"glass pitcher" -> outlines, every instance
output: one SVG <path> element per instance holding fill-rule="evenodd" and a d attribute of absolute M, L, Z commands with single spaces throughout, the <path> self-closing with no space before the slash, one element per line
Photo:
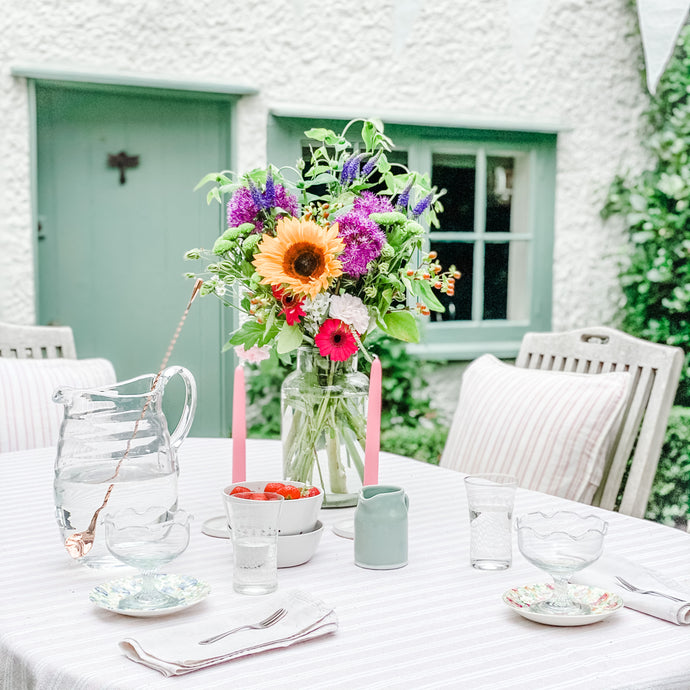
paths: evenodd
<path fill-rule="evenodd" d="M 148 374 L 106 387 L 81 390 L 66 386 L 55 390 L 53 401 L 64 406 L 64 417 L 60 430 L 55 469 L 54 492 L 57 520 L 63 542 L 73 533 L 86 530 L 95 512 L 102 503 L 110 484 L 115 484 L 106 507 L 99 516 L 92 549 L 77 561 L 92 568 L 118 567 L 118 563 L 106 549 L 103 524 L 104 514 L 125 508 L 131 508 L 142 511 L 152 506 L 164 506 L 172 512 L 177 506 L 179 468 L 177 460 L 177 451 L 190 429 L 197 403 L 196 384 L 191 372 L 180 366 L 172 366 L 165 369 L 157 380 L 155 375 Z M 185 399 L 181 417 L 174 431 L 170 435 L 162 407 L 164 389 L 171 378 L 178 373 L 183 380 L 185 387 Z"/>

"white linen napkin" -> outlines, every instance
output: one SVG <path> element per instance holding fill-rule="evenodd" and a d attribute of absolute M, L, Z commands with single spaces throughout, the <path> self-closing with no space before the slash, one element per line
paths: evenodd
<path fill-rule="evenodd" d="M 592 565 L 577 573 L 571 580 L 576 583 L 592 585 L 617 594 L 622 597 L 625 607 L 680 625 L 690 625 L 690 592 L 679 589 L 677 584 L 666 578 L 621 556 L 607 555 L 602 557 Z M 619 576 L 631 584 L 641 589 L 652 590 L 682 599 L 679 603 L 657 595 L 634 593 L 622 587 L 616 580 L 615 576 Z"/>
<path fill-rule="evenodd" d="M 181 675 L 247 655 L 289 645 L 336 631 L 338 624 L 335 612 L 306 592 L 292 591 L 262 598 L 259 606 L 256 600 L 246 603 L 231 617 L 225 616 L 146 632 L 134 638 L 125 638 L 118 645 L 129 659 L 158 670 L 166 676 Z M 199 641 L 235 627 L 260 621 L 282 606 L 288 611 L 285 617 L 269 628 L 240 631 L 209 645 L 198 645 Z"/>

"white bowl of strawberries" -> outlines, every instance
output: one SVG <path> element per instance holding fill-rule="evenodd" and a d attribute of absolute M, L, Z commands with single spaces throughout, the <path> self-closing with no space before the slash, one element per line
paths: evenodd
<path fill-rule="evenodd" d="M 224 495 L 230 495 L 248 491 L 278 493 L 284 497 L 281 508 L 279 519 L 279 536 L 296 535 L 308 533 L 315 530 L 319 512 L 323 502 L 323 494 L 318 488 L 298 482 L 278 482 L 250 481 L 229 485 L 223 491 Z M 226 513 L 230 522 L 230 517 L 226 506 Z"/>

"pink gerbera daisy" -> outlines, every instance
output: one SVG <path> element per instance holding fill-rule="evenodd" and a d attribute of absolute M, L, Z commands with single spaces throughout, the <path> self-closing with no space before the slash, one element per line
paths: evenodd
<path fill-rule="evenodd" d="M 357 343 L 351 331 L 349 326 L 340 320 L 331 318 L 326 320 L 322 325 L 314 339 L 316 345 L 319 349 L 320 355 L 335 361 L 345 361 L 356 352 L 358 348 Z"/>

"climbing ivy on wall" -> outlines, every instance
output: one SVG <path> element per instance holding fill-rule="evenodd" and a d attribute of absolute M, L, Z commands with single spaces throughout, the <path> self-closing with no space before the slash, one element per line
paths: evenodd
<path fill-rule="evenodd" d="M 681 32 L 673 57 L 646 112 L 647 130 L 645 140 L 650 156 L 650 167 L 639 175 L 618 175 L 611 186 L 603 212 L 604 217 L 623 215 L 629 236 L 629 251 L 622 259 L 620 278 L 624 299 L 621 316 L 623 330 L 651 341 L 683 347 L 686 353 L 686 366 L 683 372 L 676 400 L 679 405 L 690 406 L 690 248 L 690 25 Z"/>

